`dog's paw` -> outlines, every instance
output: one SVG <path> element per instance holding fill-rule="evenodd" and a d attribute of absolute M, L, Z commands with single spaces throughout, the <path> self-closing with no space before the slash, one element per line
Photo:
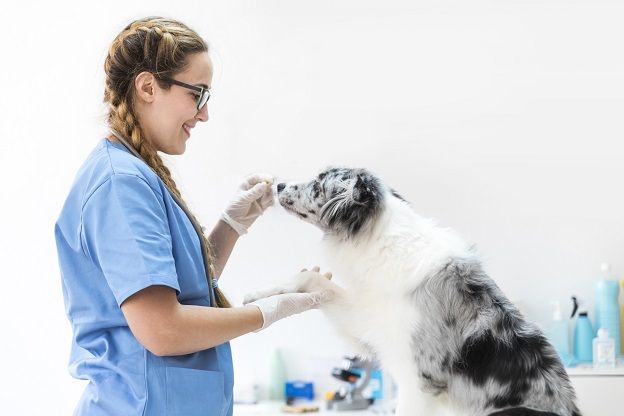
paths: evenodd
<path fill-rule="evenodd" d="M 306 292 L 310 293 L 315 292 L 321 292 L 331 294 L 336 293 L 338 286 L 331 282 L 331 273 L 326 273 L 322 275 L 314 271 L 304 271 L 295 276 L 294 283 L 297 292 Z"/>
<path fill-rule="evenodd" d="M 243 304 L 245 305 L 259 299 L 281 294 L 288 293 L 296 292 L 295 287 L 289 286 L 278 286 L 268 289 L 255 291 L 250 293 L 246 294 L 243 300 Z"/>
<path fill-rule="evenodd" d="M 252 292 L 248 293 L 244 296 L 243 303 L 243 305 L 247 305 L 247 304 L 255 301 L 261 298 L 259 294 L 259 292 L 255 291 L 257 292 Z"/>

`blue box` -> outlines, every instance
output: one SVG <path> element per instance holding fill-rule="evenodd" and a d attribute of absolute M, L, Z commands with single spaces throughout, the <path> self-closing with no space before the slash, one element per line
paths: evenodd
<path fill-rule="evenodd" d="M 309 382 L 297 380 L 293 380 L 285 383 L 285 395 L 287 400 L 289 399 L 304 398 L 310 400 L 314 400 L 314 386 L 312 382 Z"/>

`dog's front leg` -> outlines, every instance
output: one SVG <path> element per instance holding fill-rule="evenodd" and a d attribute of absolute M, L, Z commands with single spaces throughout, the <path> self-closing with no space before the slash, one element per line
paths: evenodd
<path fill-rule="evenodd" d="M 353 315 L 355 302 L 346 290 L 331 281 L 331 274 L 327 274 L 320 276 L 315 273 L 301 273 L 295 278 L 293 291 L 300 292 L 321 292 L 325 293 L 328 300 L 322 303 L 320 308 L 342 337 L 343 336 L 353 349 L 353 353 L 365 358 L 372 358 L 376 355 L 372 348 L 364 343 L 355 329 L 353 324 L 359 317 Z"/>
<path fill-rule="evenodd" d="M 293 293 L 297 291 L 295 285 L 282 285 L 278 286 L 275 286 L 271 288 L 259 290 L 246 294 L 243 301 L 245 305 L 256 300 L 263 298 L 280 294 L 289 293 Z"/>
<path fill-rule="evenodd" d="M 287 293 L 306 292 L 310 293 L 315 292 L 325 292 L 328 298 L 332 298 L 338 286 L 330 282 L 331 277 L 331 273 L 327 273 L 321 276 L 318 272 L 318 268 L 314 268 L 310 271 L 304 270 L 295 276 L 295 278 L 286 283 L 266 289 L 257 290 L 246 295 L 243 301 L 243 305 L 249 303 L 261 298 Z"/>
<path fill-rule="evenodd" d="M 354 311 L 358 310 L 354 306 L 356 302 L 348 292 L 335 284 L 332 290 L 333 296 L 332 300 L 322 305 L 321 310 L 338 333 L 352 350 L 352 353 L 366 359 L 372 359 L 376 357 L 376 353 L 374 349 L 363 340 L 362 335 L 358 329 L 356 324 L 361 318 Z"/>

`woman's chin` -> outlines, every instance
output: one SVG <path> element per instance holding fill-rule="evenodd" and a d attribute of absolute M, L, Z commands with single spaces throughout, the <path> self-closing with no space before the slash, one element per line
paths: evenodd
<path fill-rule="evenodd" d="M 186 147 L 186 143 L 185 141 L 181 141 L 180 143 L 171 146 L 166 149 L 160 150 L 164 153 L 168 155 L 173 155 L 173 156 L 177 155 L 181 155 L 185 153 Z"/>

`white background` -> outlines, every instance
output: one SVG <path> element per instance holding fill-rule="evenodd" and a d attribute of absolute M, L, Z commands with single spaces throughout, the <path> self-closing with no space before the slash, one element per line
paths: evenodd
<path fill-rule="evenodd" d="M 610 262 L 618 279 L 624 273 L 624 147 L 621 142 L 624 131 L 624 3 L 615 0 L 439 1 L 204 1 L 4 2 L 2 6 L 0 72 L 0 164 L 2 182 L 0 252 L 3 288 L 0 300 L 0 413 L 15 415 L 70 414 L 84 385 L 70 378 L 66 370 L 71 333 L 64 309 L 52 228 L 78 167 L 105 133 L 102 65 L 111 40 L 131 20 L 151 14 L 178 18 L 197 30 L 211 45 L 216 71 L 209 108 L 210 122 L 195 129 L 184 157 L 167 158 L 189 203 L 206 226 L 210 228 L 244 176 L 255 171 L 270 171 L 282 179 L 307 179 L 330 164 L 370 168 L 408 199 L 419 213 L 454 228 L 479 247 L 489 272 L 529 318 L 547 327 L 552 299 L 567 303 L 571 293 L 585 299 L 593 315 L 593 288 L 602 261 Z M 222 278 L 222 288 L 238 303 L 247 291 L 285 279 L 303 267 L 323 263 L 318 247 L 320 232 L 276 208 L 267 212 L 239 242 Z M 347 351 L 318 311 L 280 322 L 263 333 L 247 335 L 233 342 L 237 382 L 267 385 L 267 358 L 276 347 L 282 348 L 290 377 L 316 380 L 320 392 L 335 385 L 327 374 Z"/>

